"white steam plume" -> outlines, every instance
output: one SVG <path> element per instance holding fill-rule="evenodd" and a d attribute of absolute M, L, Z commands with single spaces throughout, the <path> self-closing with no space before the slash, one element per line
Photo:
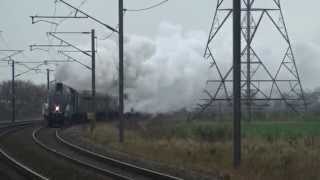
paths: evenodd
<path fill-rule="evenodd" d="M 133 35 L 127 36 L 125 40 L 125 91 L 127 99 L 125 103 L 126 111 L 128 111 L 132 108 L 136 111 L 153 113 L 170 112 L 185 108 L 189 108 L 197 104 L 199 95 L 202 91 L 209 76 L 209 65 L 202 57 L 207 36 L 206 33 L 200 31 L 184 32 L 180 26 L 173 25 L 166 23 L 160 24 L 158 35 L 154 39 Z M 108 40 L 100 44 L 99 51 L 100 57 L 97 61 L 97 90 L 100 92 L 108 92 L 117 96 L 118 60 L 117 40 Z M 59 67 L 57 72 L 56 79 L 64 82 L 78 89 L 90 89 L 91 85 L 91 77 L 90 73 L 81 72 L 82 70 L 72 64 Z"/>

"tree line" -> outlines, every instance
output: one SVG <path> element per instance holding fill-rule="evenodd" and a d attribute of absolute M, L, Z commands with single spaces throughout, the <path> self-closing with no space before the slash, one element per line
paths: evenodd
<path fill-rule="evenodd" d="M 15 88 L 16 120 L 24 120 L 38 118 L 38 120 L 41 116 L 42 106 L 46 99 L 46 95 L 47 91 L 45 85 L 38 85 L 30 81 L 17 80 L 15 83 Z M 0 83 L 0 121 L 11 120 L 12 114 L 12 81 L 4 81 Z"/>
<path fill-rule="evenodd" d="M 47 94 L 47 90 L 45 85 L 41 84 L 41 85 L 34 83 L 30 81 L 18 80 L 15 82 L 16 112 L 16 119 L 18 120 L 37 119 L 41 118 L 42 106 L 45 101 L 46 103 Z M 0 84 L 0 121 L 11 120 L 12 112 L 12 86 L 11 81 L 2 81 Z M 263 102 L 256 107 L 253 111 L 257 114 L 265 114 L 265 115 L 277 113 L 285 116 L 292 113 L 291 109 L 282 101 L 275 101 L 267 104 Z M 305 97 L 307 104 L 307 115 L 320 115 L 320 88 L 316 88 L 313 90 L 305 93 Z M 226 102 L 221 103 L 217 104 L 211 108 L 206 112 L 202 115 L 209 117 L 213 116 L 220 119 L 219 114 L 224 114 L 224 115 L 232 113 L 232 106 Z M 183 111 L 187 114 L 189 112 Z"/>

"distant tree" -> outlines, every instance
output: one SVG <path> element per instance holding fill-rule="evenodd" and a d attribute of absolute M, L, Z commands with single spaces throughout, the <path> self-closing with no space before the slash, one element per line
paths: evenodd
<path fill-rule="evenodd" d="M 25 81 L 19 80 L 15 82 L 16 92 L 16 119 L 22 119 L 40 117 L 41 113 L 41 109 L 42 105 L 46 98 L 46 89 L 44 85 L 37 85 L 30 81 Z M 0 111 L 1 115 L 0 120 L 7 120 L 11 119 L 12 106 L 12 98 L 11 81 L 5 81 L 0 84 Z"/>

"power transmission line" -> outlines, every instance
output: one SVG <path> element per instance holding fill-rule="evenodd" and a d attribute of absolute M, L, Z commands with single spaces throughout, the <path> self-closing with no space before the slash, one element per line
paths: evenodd
<path fill-rule="evenodd" d="M 145 8 L 137 9 L 124 9 L 125 12 L 138 12 L 150 10 L 158 7 L 168 2 L 170 0 L 164 0 L 156 4 Z"/>

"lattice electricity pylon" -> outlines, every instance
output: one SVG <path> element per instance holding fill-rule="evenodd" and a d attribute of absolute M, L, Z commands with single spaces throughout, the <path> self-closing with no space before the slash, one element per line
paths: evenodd
<path fill-rule="evenodd" d="M 306 108 L 306 104 L 303 89 L 301 83 L 288 33 L 280 3 L 280 0 L 242 0 L 242 41 L 241 68 L 242 74 L 241 87 L 242 101 L 247 109 L 249 119 L 251 119 L 252 106 L 259 104 L 263 106 L 271 101 L 282 101 L 294 111 L 299 112 L 302 107 Z M 224 71 L 215 54 L 218 50 L 214 46 L 221 45 L 216 43 L 217 36 L 222 33 L 224 26 L 227 26 L 228 21 L 232 23 L 232 16 L 233 12 L 231 0 L 218 0 L 204 56 L 211 61 L 211 65 L 212 71 L 216 74 L 214 78 L 207 81 L 207 87 L 204 92 L 208 98 L 201 99 L 206 103 L 199 105 L 198 110 L 201 113 L 218 101 L 228 101 L 231 105 L 232 101 L 232 72 L 233 68 L 231 64 Z M 262 43 L 267 37 L 262 38 L 262 41 L 256 41 L 257 34 L 263 32 L 262 24 L 269 23 L 268 27 L 265 30 L 273 26 L 276 34 L 278 35 L 282 42 L 274 42 L 285 47 L 280 53 L 282 54 L 276 62 L 280 63 L 276 70 L 277 65 L 273 64 L 268 68 L 266 64 L 275 60 L 275 58 L 271 58 L 265 53 L 261 53 L 257 51 L 257 44 Z M 276 50 L 275 48 L 269 47 L 262 50 Z M 230 56 L 230 63 L 233 61 Z M 231 30 L 229 35 L 232 36 Z M 229 48 L 232 49 L 231 43 Z M 269 33 L 269 30 L 265 32 Z"/>

